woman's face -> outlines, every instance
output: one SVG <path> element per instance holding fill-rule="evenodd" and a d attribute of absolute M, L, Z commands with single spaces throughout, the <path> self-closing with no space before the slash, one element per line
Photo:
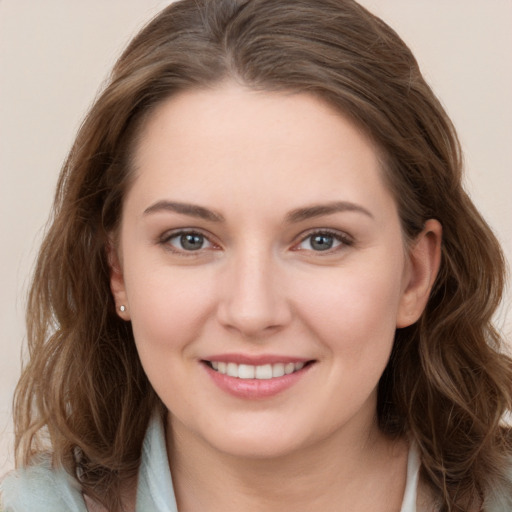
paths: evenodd
<path fill-rule="evenodd" d="M 405 249 L 395 201 L 385 185 L 375 149 L 366 137 L 348 120 L 310 95 L 256 92 L 228 83 L 213 89 L 183 92 L 158 107 L 143 127 L 135 155 L 135 180 L 125 199 L 118 247 L 119 269 L 112 268 L 112 288 L 118 305 L 127 306 L 121 317 L 131 321 L 140 358 L 153 387 L 168 408 L 171 428 L 181 436 L 190 436 L 208 448 L 241 456 L 274 456 L 295 451 L 338 436 L 367 436 L 375 428 L 376 388 L 391 351 L 395 328 L 413 322 L 419 314 L 410 291 L 415 282 L 413 265 Z"/>

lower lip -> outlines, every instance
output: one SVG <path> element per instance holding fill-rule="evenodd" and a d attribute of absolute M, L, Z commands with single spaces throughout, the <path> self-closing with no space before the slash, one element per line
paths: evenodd
<path fill-rule="evenodd" d="M 243 379 L 232 377 L 214 370 L 204 363 L 203 365 L 207 372 L 217 386 L 222 390 L 236 397 L 246 399 L 262 399 L 275 396 L 283 392 L 291 387 L 299 381 L 311 368 L 312 364 L 308 364 L 300 370 L 290 374 L 270 379 Z"/>

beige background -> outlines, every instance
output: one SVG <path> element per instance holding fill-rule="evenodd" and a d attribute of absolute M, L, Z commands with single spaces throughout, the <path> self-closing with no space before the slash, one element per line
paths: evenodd
<path fill-rule="evenodd" d="M 0 474 L 12 466 L 12 431 L 10 411 L 12 393 L 18 376 L 21 348 L 24 337 L 23 310 L 29 275 L 49 210 L 59 169 L 81 120 L 119 52 L 142 25 L 167 2 L 154 0 L 0 0 L 0 323 L 2 327 L 0 367 Z M 442 100 L 458 129 L 466 155 L 468 188 L 474 200 L 495 230 L 504 246 L 508 259 L 512 260 L 512 68 L 512 0 L 362 0 L 363 4 L 393 26 L 414 51 L 427 78 Z M 510 339 L 512 333 L 511 294 L 498 317 L 498 322 Z"/>

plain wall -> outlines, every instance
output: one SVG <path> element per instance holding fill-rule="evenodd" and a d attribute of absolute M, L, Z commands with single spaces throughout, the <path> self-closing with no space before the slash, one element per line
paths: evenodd
<path fill-rule="evenodd" d="M 122 48 L 144 23 L 168 2 L 152 0 L 90 0 L 83 2 L 68 0 L 0 0 L 0 302 L 1 347 L 0 368 L 0 475 L 13 464 L 11 409 L 12 394 L 20 369 L 20 357 L 24 335 L 23 311 L 30 273 L 49 211 L 59 170 L 82 118 Z M 502 242 L 508 259 L 512 260 L 512 97 L 512 0 L 363 0 L 361 3 L 380 16 L 397 31 L 413 50 L 428 81 L 441 99 L 458 130 L 466 157 L 468 191 Z M 510 339 L 512 333 L 511 294 L 496 319 Z"/>

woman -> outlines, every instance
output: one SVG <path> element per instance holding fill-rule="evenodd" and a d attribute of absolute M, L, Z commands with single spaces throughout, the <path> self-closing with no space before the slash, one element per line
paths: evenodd
<path fill-rule="evenodd" d="M 113 70 L 112 79 L 84 122 L 59 181 L 52 225 L 42 246 L 31 292 L 27 317 L 31 356 L 17 389 L 15 414 L 20 469 L 1 483 L 6 510 L 169 510 L 402 510 L 509 510 L 512 506 L 510 433 L 501 420 L 511 408 L 512 366 L 490 321 L 503 289 L 504 264 L 499 245 L 461 187 L 460 148 L 451 123 L 421 75 L 410 51 L 392 30 L 353 1 L 188 1 L 170 5 L 133 40 Z"/>

